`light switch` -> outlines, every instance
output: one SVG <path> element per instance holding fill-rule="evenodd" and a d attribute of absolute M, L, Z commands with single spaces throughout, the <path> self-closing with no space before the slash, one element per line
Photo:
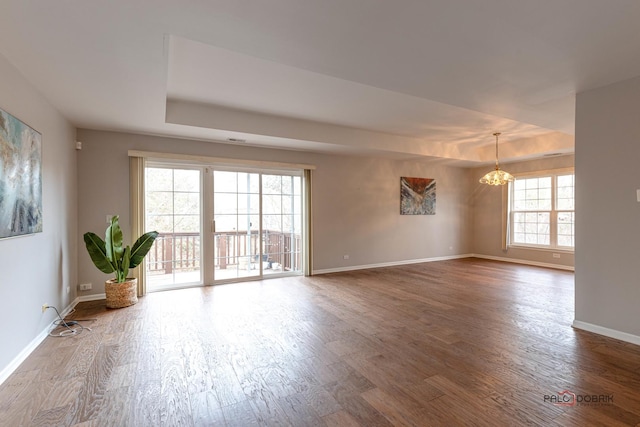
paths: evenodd
<path fill-rule="evenodd" d="M 640 202 L 640 189 L 635 190 L 637 191 L 637 201 Z"/>

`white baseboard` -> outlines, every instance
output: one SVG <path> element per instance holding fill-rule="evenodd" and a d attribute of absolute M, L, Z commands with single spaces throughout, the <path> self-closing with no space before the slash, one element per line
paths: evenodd
<path fill-rule="evenodd" d="M 469 256 L 478 258 L 498 261 L 514 263 L 542 267 L 558 269 L 570 271 L 575 271 L 575 268 L 573 266 L 569 266 L 557 264 L 532 261 L 520 259 L 501 257 L 492 256 L 488 255 L 476 254 L 472 254 Z"/>
<path fill-rule="evenodd" d="M 585 322 L 574 320 L 572 324 L 574 328 L 583 330 L 605 336 L 637 345 L 640 345 L 640 336 L 635 335 L 615 330 Z"/>
<path fill-rule="evenodd" d="M 58 318 L 55 318 L 52 322 L 29 343 L 7 366 L 0 371 L 0 386 L 20 365 L 44 340 L 55 325 L 52 323 Z M 77 298 L 67 306 L 60 314 L 64 318 L 75 306 L 79 302 L 79 298 Z"/>
<path fill-rule="evenodd" d="M 409 260 L 384 263 L 362 265 L 327 269 L 313 270 L 312 275 L 351 271 L 383 267 L 397 266 L 411 264 L 439 261 L 474 257 L 484 259 L 528 265 L 542 267 L 573 271 L 574 271 L 574 267 L 564 265 L 532 261 L 520 259 L 492 256 L 472 253 L 470 254 L 466 254 L 450 256 L 434 257 L 430 258 Z"/>
<path fill-rule="evenodd" d="M 472 257 L 474 254 L 463 254 L 461 255 L 445 256 L 428 258 L 398 261 L 382 263 L 362 265 L 343 267 L 317 270 L 313 270 L 312 275 L 317 275 L 330 273 L 351 271 L 384 267 L 388 267 L 412 264 L 457 259 Z"/>
<path fill-rule="evenodd" d="M 77 302 L 85 302 L 90 301 L 105 300 L 106 298 L 106 294 L 104 293 L 100 293 L 102 294 L 93 294 L 89 295 L 81 296 L 76 299 Z"/>

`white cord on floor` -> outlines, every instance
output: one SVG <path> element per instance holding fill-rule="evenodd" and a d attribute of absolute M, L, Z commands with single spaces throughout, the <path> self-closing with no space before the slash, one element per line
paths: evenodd
<path fill-rule="evenodd" d="M 45 307 L 54 309 L 59 319 L 54 321 L 55 328 L 49 332 L 49 336 L 56 337 L 65 337 L 69 336 L 78 335 L 86 329 L 91 331 L 91 328 L 82 326 L 78 321 L 94 321 L 97 319 L 82 319 L 65 321 L 60 314 L 56 307 L 52 306 Z M 53 333 L 58 327 L 62 327 L 67 328 L 57 333 Z M 76 325 L 78 326 L 75 329 L 70 327 Z"/>

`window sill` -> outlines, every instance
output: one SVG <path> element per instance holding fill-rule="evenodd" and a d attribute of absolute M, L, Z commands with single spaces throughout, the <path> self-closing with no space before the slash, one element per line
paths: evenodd
<path fill-rule="evenodd" d="M 508 249 L 529 250 L 547 252 L 574 254 L 575 250 L 573 249 L 558 248 L 542 247 L 532 246 L 520 245 L 516 245 L 510 244 L 512 245 L 508 245 Z"/>

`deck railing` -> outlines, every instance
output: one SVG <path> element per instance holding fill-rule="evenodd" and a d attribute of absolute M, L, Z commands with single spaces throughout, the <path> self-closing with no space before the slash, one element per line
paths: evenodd
<path fill-rule="evenodd" d="M 215 238 L 214 269 L 236 268 L 240 265 L 259 262 L 259 247 L 262 245 L 263 253 L 262 262 L 267 263 L 269 267 L 275 265 L 284 270 L 301 270 L 301 236 L 269 230 L 263 230 L 262 234 L 254 230 L 250 232 L 217 232 Z M 174 272 L 184 272 L 200 270 L 201 246 L 200 233 L 180 232 L 182 233 L 160 233 L 146 258 L 147 270 L 153 274 L 170 274 Z"/>

